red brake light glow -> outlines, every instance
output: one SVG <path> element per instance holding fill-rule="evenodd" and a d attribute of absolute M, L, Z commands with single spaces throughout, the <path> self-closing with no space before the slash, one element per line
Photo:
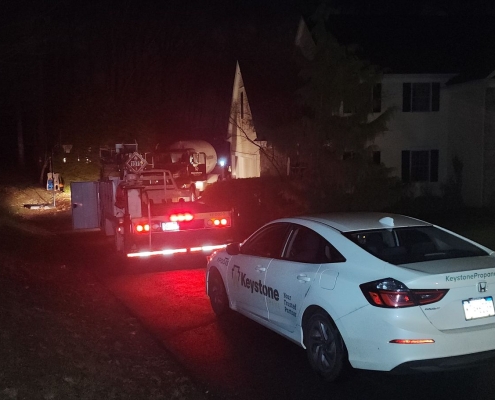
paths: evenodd
<path fill-rule="evenodd" d="M 219 217 L 221 218 L 213 218 L 208 221 L 207 220 L 207 225 L 215 227 L 225 227 L 230 226 L 230 221 L 229 219 L 224 217 Z"/>
<path fill-rule="evenodd" d="M 149 251 L 140 251 L 133 253 L 128 253 L 127 256 L 129 258 L 145 258 L 158 255 L 167 256 L 177 254 L 193 253 L 204 252 L 211 253 L 212 251 L 226 247 L 226 243 L 221 245 L 206 245 L 198 247 L 186 248 L 174 248 L 161 250 Z"/>
<path fill-rule="evenodd" d="M 140 233 L 143 232 L 149 232 L 150 230 L 150 225 L 148 224 L 137 224 L 135 227 L 136 232 Z"/>
<path fill-rule="evenodd" d="M 426 290 L 410 289 L 401 282 L 391 278 L 370 282 L 360 285 L 362 292 L 370 304 L 377 307 L 388 308 L 397 308 L 419 306 L 434 303 L 440 301 L 447 293 L 449 289 L 428 289 Z"/>
<path fill-rule="evenodd" d="M 192 221 L 194 218 L 192 214 L 187 212 L 186 213 L 182 213 L 174 214 L 170 215 L 170 221 L 173 222 L 185 222 Z"/>

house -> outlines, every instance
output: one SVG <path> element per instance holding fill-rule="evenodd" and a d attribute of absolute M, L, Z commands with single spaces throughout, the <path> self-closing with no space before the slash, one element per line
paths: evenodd
<path fill-rule="evenodd" d="M 231 164 L 231 174 L 232 178 L 243 178 L 260 177 L 261 173 L 261 162 L 260 147 L 266 146 L 266 141 L 259 141 L 253 123 L 252 113 L 249 104 L 244 83 L 238 62 L 237 62 L 235 71 L 230 118 L 229 119 L 227 140 L 230 144 Z"/>
<path fill-rule="evenodd" d="M 249 27 L 250 35 L 236 45 L 238 49 L 232 96 L 227 139 L 230 145 L 232 177 L 239 178 L 260 177 L 270 168 L 262 154 L 268 144 L 266 140 L 267 132 L 286 122 L 287 118 L 291 111 L 293 95 L 297 88 L 298 67 L 291 62 L 299 52 L 295 44 L 300 18 L 297 14 L 286 15 L 278 13 L 265 15 L 258 20 L 258 25 Z"/>
<path fill-rule="evenodd" d="M 495 86 L 495 58 L 490 50 L 495 39 L 495 28 L 490 20 L 465 21 L 440 18 L 421 18 L 403 17 L 383 25 L 378 29 L 371 29 L 378 21 L 367 22 L 362 19 L 335 19 L 329 23 L 334 25 L 332 31 L 341 43 L 361 42 L 363 47 L 363 56 L 384 68 L 381 92 L 381 111 L 393 106 L 396 111 L 388 126 L 386 134 L 376 139 L 375 143 L 380 150 L 381 161 L 405 182 L 410 182 L 415 195 L 430 193 L 440 195 L 448 185 L 456 185 L 460 190 L 465 204 L 474 207 L 487 206 L 495 201 L 495 161 L 493 157 L 495 150 L 495 111 L 492 98 Z"/>
<path fill-rule="evenodd" d="M 409 183 L 415 195 L 428 194 L 441 195 L 449 185 L 458 188 L 466 205 L 476 207 L 486 206 L 495 202 L 495 57 L 489 49 L 495 40 L 495 25 L 488 21 L 453 21 L 440 18 L 416 19 L 410 17 L 391 20 L 335 16 L 329 19 L 328 28 L 342 45 L 359 44 L 361 57 L 384 69 L 380 92 L 370 116 L 371 120 L 391 106 L 396 110 L 385 134 L 375 139 L 378 159 L 405 182 Z M 297 74 L 289 61 L 297 49 L 304 54 L 311 39 L 304 21 L 300 20 L 285 31 L 293 39 L 290 45 L 292 52 L 285 50 L 286 65 L 279 61 L 273 65 L 274 55 L 258 52 L 258 59 L 250 59 L 244 54 L 237 63 L 228 136 L 237 158 L 232 162 L 234 176 L 240 176 L 249 170 L 250 176 L 259 176 L 263 170 L 258 147 L 267 145 L 266 141 L 257 141 L 267 136 L 261 132 L 282 119 L 284 108 L 287 116 L 287 99 L 295 89 Z M 285 81 L 285 85 L 274 90 L 274 82 Z M 284 54 L 281 48 L 284 42 L 279 40 L 279 56 Z M 271 70 L 272 81 L 265 76 Z"/>
<path fill-rule="evenodd" d="M 454 74 L 385 74 L 382 83 L 382 108 L 396 107 L 397 111 L 388 125 L 388 133 L 376 139 L 375 143 L 380 150 L 382 162 L 389 167 L 393 167 L 396 175 L 401 177 L 403 182 L 411 182 L 417 194 L 429 193 L 440 195 L 447 184 L 458 184 L 462 191 L 462 197 L 466 205 L 475 207 L 486 206 L 493 203 L 495 192 L 495 118 L 494 97 L 495 81 L 493 72 L 471 80 L 459 82 Z"/>

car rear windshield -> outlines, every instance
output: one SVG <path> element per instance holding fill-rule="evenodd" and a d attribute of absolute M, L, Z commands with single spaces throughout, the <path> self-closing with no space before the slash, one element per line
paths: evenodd
<path fill-rule="evenodd" d="M 486 256 L 489 254 L 479 247 L 465 240 L 433 226 L 413 227 L 364 231 L 346 233 L 345 236 L 373 255 L 383 260 L 396 265 L 443 259 L 479 256 Z"/>

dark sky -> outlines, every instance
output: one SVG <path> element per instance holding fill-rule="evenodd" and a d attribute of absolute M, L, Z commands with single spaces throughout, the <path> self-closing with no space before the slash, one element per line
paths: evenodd
<path fill-rule="evenodd" d="M 3 141 L 1 158 L 5 162 L 13 163 L 16 157 L 16 114 L 21 111 L 27 149 L 34 154 L 40 130 L 46 132 L 48 148 L 61 137 L 75 135 L 79 138 L 94 134 L 102 138 L 108 133 L 127 135 L 152 135 L 154 139 L 189 136 L 196 137 L 202 136 L 220 140 L 225 133 L 232 89 L 235 61 L 248 50 L 247 44 L 260 40 L 278 18 L 296 14 L 311 15 L 319 0 L 99 0 L 3 0 L 0 16 L 0 136 Z M 333 14 L 358 15 L 370 22 L 391 21 L 398 16 L 441 16 L 446 18 L 461 17 L 471 20 L 493 18 L 495 7 L 494 1 L 427 0 L 334 0 Z"/>

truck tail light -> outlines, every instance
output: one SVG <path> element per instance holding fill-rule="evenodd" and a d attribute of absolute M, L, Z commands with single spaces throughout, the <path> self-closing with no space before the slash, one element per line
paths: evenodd
<path fill-rule="evenodd" d="M 187 212 L 183 213 L 179 213 L 170 215 L 170 218 L 169 216 L 171 222 L 188 222 L 193 220 L 195 218 L 194 217 L 191 213 Z"/>
<path fill-rule="evenodd" d="M 447 293 L 449 289 L 409 289 L 406 285 L 401 282 L 391 278 L 388 278 L 380 280 L 361 284 L 360 288 L 363 294 L 370 304 L 377 307 L 386 308 L 399 308 L 426 305 L 440 301 Z"/>
<path fill-rule="evenodd" d="M 230 218 L 225 217 L 221 217 L 219 218 L 213 218 L 207 221 L 206 222 L 208 226 L 215 227 L 227 227 L 231 226 L 231 223 Z"/>
<path fill-rule="evenodd" d="M 149 232 L 150 230 L 150 225 L 148 224 L 136 224 L 135 227 L 135 231 L 139 233 L 145 232 Z"/>

